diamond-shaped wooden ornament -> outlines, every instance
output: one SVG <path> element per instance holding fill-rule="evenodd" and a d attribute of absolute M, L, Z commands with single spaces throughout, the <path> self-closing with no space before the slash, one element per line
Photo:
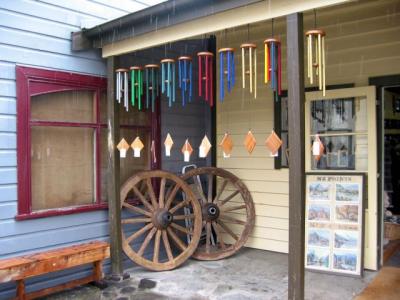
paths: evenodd
<path fill-rule="evenodd" d="M 245 138 L 244 143 L 245 146 L 249 154 L 251 154 L 253 151 L 256 145 L 256 140 L 251 130 L 249 130 Z"/>
<path fill-rule="evenodd" d="M 136 137 L 134 141 L 132 142 L 131 147 L 134 151 L 134 157 L 140 157 L 140 153 L 141 151 L 144 147 L 144 145 L 140 139 L 140 137 Z"/>
<path fill-rule="evenodd" d="M 227 133 L 225 133 L 225 134 L 219 145 L 220 146 L 222 147 L 223 153 L 223 157 L 225 158 L 229 158 L 231 154 L 233 147 L 233 142 L 231 136 Z"/>
<path fill-rule="evenodd" d="M 168 157 L 170 157 L 171 153 L 171 149 L 174 143 L 170 134 L 168 133 L 164 142 L 165 150 L 165 155 Z"/>
<path fill-rule="evenodd" d="M 208 135 L 205 135 L 199 147 L 199 157 L 201 158 L 206 158 L 212 146 L 207 136 Z"/>
<path fill-rule="evenodd" d="M 118 149 L 120 153 L 120 157 L 125 158 L 126 156 L 127 151 L 129 148 L 130 147 L 126 140 L 123 137 L 117 146 L 117 150 Z"/>
<path fill-rule="evenodd" d="M 190 157 L 193 151 L 193 149 L 191 145 L 188 140 L 187 138 L 181 150 L 184 156 L 184 160 L 185 162 L 189 162 L 190 161 Z"/>
<path fill-rule="evenodd" d="M 314 158 L 317 162 L 320 160 L 324 153 L 325 148 L 319 136 L 320 135 L 316 135 L 316 136 L 313 142 L 312 147 L 312 153 L 314 157 Z"/>
<path fill-rule="evenodd" d="M 278 151 L 282 144 L 282 141 L 273 129 L 271 133 L 268 137 L 265 142 L 266 147 L 270 150 L 272 156 L 276 156 L 278 152 Z"/>

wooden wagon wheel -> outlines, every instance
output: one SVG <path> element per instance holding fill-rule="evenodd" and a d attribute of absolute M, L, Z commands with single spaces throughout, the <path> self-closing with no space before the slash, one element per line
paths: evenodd
<path fill-rule="evenodd" d="M 192 187 L 202 207 L 203 227 L 205 230 L 205 242 L 200 242 L 198 247 L 193 257 L 200 260 L 216 260 L 224 258 L 234 254 L 244 245 L 253 229 L 255 221 L 255 210 L 252 198 L 250 192 L 240 179 L 228 171 L 219 168 L 209 167 L 205 167 L 190 170 L 181 177 Z M 216 237 L 216 242 L 212 243 L 213 237 Z"/>
<path fill-rule="evenodd" d="M 154 171 L 146 171 L 138 173 L 127 180 L 121 188 L 121 208 L 125 208 L 122 222 L 122 239 L 123 249 L 127 256 L 140 266 L 157 271 L 169 270 L 177 267 L 186 261 L 196 249 L 201 233 L 202 218 L 200 205 L 192 192 L 182 179 L 172 173 L 158 170 Z M 138 206 L 132 205 L 132 199 L 138 199 L 142 205 Z M 185 220 L 191 220 L 190 226 L 185 226 Z M 183 208 L 190 212 L 190 214 L 183 214 Z M 187 234 L 191 236 L 190 242 L 186 238 Z M 185 198 L 181 197 L 182 193 L 186 194 Z M 150 255 L 145 251 L 150 249 Z M 151 248 L 154 249 L 151 255 Z M 161 255 L 165 253 L 165 258 Z"/>

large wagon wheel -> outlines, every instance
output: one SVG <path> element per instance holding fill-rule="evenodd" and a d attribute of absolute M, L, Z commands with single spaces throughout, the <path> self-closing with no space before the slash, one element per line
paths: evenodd
<path fill-rule="evenodd" d="M 250 192 L 241 180 L 230 172 L 219 168 L 209 167 L 205 167 L 190 170 L 181 177 L 192 187 L 202 207 L 203 226 L 205 233 L 205 242 L 200 242 L 198 247 L 193 257 L 200 260 L 216 260 L 228 257 L 235 253 L 244 245 L 253 229 L 255 221 L 255 210 L 252 198 Z"/>
<path fill-rule="evenodd" d="M 196 249 L 201 233 L 202 218 L 200 205 L 192 192 L 182 179 L 171 173 L 159 170 L 155 171 L 146 171 L 138 173 L 127 180 L 121 188 L 121 208 L 125 208 L 124 217 L 122 221 L 122 239 L 123 249 L 127 256 L 140 266 L 157 271 L 169 270 L 177 267 L 186 261 Z M 138 199 L 142 205 L 138 206 L 132 205 L 132 199 Z M 184 207 L 191 214 L 183 214 Z M 190 242 L 186 238 L 187 234 L 191 236 Z M 166 253 L 166 257 L 162 257 L 162 253 Z M 185 223 L 190 223 L 190 226 L 185 226 Z M 181 196 L 183 191 L 185 198 Z M 188 219 L 192 222 L 184 222 Z M 150 253 L 145 252 L 150 249 Z"/>

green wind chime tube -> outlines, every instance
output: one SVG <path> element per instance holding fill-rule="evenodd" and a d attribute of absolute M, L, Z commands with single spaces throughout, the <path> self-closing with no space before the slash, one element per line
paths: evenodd
<path fill-rule="evenodd" d="M 175 61 L 176 60 L 167 58 L 160 61 L 161 65 L 161 91 L 162 93 L 167 95 L 168 101 L 168 106 L 170 107 L 172 106 L 172 102 L 175 102 Z"/>
<path fill-rule="evenodd" d="M 134 67 L 130 67 L 131 73 L 131 99 L 132 107 L 136 105 L 137 102 L 138 106 L 139 111 L 141 108 L 141 103 L 142 89 L 143 91 L 142 84 L 142 75 L 143 69 L 139 66 L 132 66 Z"/>
<path fill-rule="evenodd" d="M 156 111 L 155 110 L 155 97 L 159 95 L 158 84 L 159 84 L 158 79 L 158 73 L 159 65 L 155 64 L 147 64 L 149 65 L 145 65 L 146 93 L 146 108 L 148 109 L 150 105 L 150 96 L 151 98 L 151 104 L 152 112 Z"/>

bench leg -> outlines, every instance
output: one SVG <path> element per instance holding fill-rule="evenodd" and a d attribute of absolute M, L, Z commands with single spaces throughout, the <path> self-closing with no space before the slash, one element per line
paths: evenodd
<path fill-rule="evenodd" d="M 102 261 L 97 261 L 93 263 L 93 273 L 94 281 L 91 283 L 95 286 L 101 289 L 105 289 L 108 285 L 107 284 L 103 279 L 102 268 Z"/>
<path fill-rule="evenodd" d="M 25 294 L 25 285 L 24 280 L 17 280 L 17 299 L 21 300 L 25 300 L 26 299 Z"/>

